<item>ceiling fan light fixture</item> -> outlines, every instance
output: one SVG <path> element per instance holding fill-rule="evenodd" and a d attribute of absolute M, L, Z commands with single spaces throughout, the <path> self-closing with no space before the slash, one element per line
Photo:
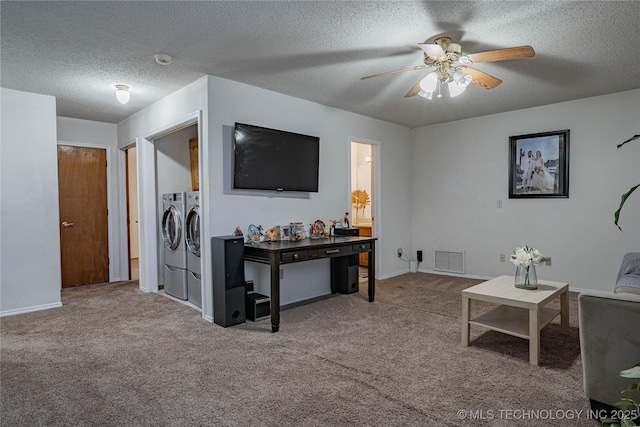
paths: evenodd
<path fill-rule="evenodd" d="M 425 92 L 434 92 L 436 89 L 438 82 L 438 77 L 436 73 L 434 72 L 430 72 L 425 78 L 421 80 L 420 84 L 420 88 Z"/>
<path fill-rule="evenodd" d="M 472 81 L 472 76 L 468 74 L 466 74 L 463 70 L 459 69 L 458 69 L 454 72 L 453 77 L 453 79 L 455 83 L 459 85 L 463 85 L 465 87 L 469 85 Z"/>
<path fill-rule="evenodd" d="M 464 92 L 466 90 L 467 84 L 463 84 L 457 83 L 454 81 L 448 83 L 449 93 L 452 98 L 457 96 Z"/>
<path fill-rule="evenodd" d="M 117 90 L 116 91 L 116 97 L 118 101 L 122 104 L 126 104 L 129 102 L 130 98 L 129 87 L 126 85 L 116 85 Z"/>
<path fill-rule="evenodd" d="M 421 91 L 417 94 L 429 100 L 432 100 L 433 96 L 433 92 L 426 92 L 423 90 L 419 90 Z"/>

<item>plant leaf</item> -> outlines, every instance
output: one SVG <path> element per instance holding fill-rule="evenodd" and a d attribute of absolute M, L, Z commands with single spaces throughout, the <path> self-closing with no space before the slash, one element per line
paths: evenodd
<path fill-rule="evenodd" d="M 634 421 L 628 418 L 624 418 L 626 419 L 621 420 L 621 427 L 635 427 L 636 425 Z"/>
<path fill-rule="evenodd" d="M 620 372 L 620 376 L 626 378 L 640 378 L 640 363 L 637 363 L 632 367 L 628 369 L 624 370 Z"/>
<path fill-rule="evenodd" d="M 634 400 L 629 398 L 622 397 L 616 402 L 615 406 L 616 406 L 622 410 L 625 411 L 629 409 L 634 409 L 636 404 Z"/>
<path fill-rule="evenodd" d="M 614 215 L 614 220 L 615 218 L 614 224 L 622 231 L 621 227 L 618 224 L 620 215 L 622 208 L 624 205 L 629 196 L 639 187 L 640 187 L 640 183 L 630 189 L 628 192 L 622 195 L 620 204 L 618 208 L 615 212 Z"/>
<path fill-rule="evenodd" d="M 634 136 L 618 145 L 617 148 L 618 149 L 620 148 L 627 143 L 640 138 L 640 135 L 634 135 Z"/>

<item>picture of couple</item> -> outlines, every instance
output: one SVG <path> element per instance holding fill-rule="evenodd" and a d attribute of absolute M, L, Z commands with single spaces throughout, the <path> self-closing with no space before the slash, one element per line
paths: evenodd
<path fill-rule="evenodd" d="M 568 144 L 569 130 L 510 137 L 510 159 L 509 198 L 548 197 L 568 197 Z"/>
<path fill-rule="evenodd" d="M 536 152 L 534 157 L 532 150 L 528 150 L 526 158 L 521 159 L 520 169 L 522 170 L 520 190 L 527 192 L 531 191 L 550 192 L 555 192 L 557 187 L 557 177 L 555 173 L 551 173 L 545 165 L 541 151 L 536 151 Z"/>

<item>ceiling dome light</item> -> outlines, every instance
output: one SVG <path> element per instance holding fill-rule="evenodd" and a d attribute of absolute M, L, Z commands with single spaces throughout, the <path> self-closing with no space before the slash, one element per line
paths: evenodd
<path fill-rule="evenodd" d="M 116 85 L 117 90 L 116 93 L 116 97 L 118 101 L 122 104 L 126 104 L 129 102 L 130 98 L 129 87 L 126 85 Z"/>

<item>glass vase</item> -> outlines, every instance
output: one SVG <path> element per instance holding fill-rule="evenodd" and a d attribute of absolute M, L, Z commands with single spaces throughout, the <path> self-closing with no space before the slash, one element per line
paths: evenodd
<path fill-rule="evenodd" d="M 516 270 L 515 279 L 515 287 L 517 288 L 526 289 L 530 290 L 537 289 L 537 279 L 536 268 L 534 265 L 528 266 L 522 265 L 518 265 Z"/>

